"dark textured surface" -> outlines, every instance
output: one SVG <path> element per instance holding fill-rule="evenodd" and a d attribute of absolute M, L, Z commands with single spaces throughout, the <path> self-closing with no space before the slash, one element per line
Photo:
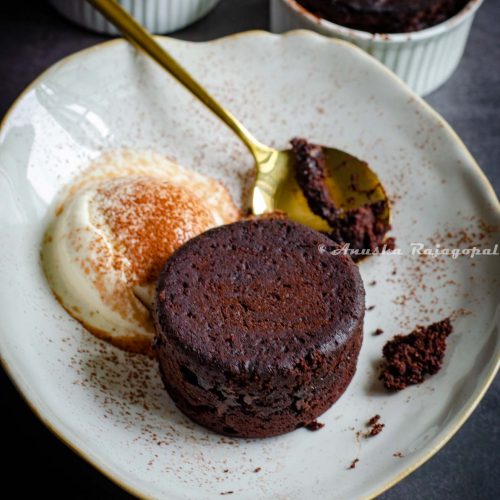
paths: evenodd
<path fill-rule="evenodd" d="M 354 374 L 363 334 L 364 302 L 364 286 L 358 268 L 347 255 L 335 255 L 320 251 L 320 246 L 332 246 L 328 237 L 302 225 L 282 219 L 265 218 L 258 220 L 247 220 L 212 229 L 190 240 L 169 259 L 159 278 L 155 311 L 155 346 L 165 386 L 179 408 L 198 423 L 219 433 L 242 437 L 267 437 L 285 433 L 310 423 L 334 403 L 346 389 Z"/>
<path fill-rule="evenodd" d="M 409 385 L 422 383 L 427 377 L 436 373 L 442 368 L 446 349 L 446 338 L 452 333 L 453 328 L 449 317 L 427 326 L 418 326 L 411 333 L 404 335 L 397 335 L 384 344 L 383 351 L 384 360 L 380 377 L 386 389 L 397 391 L 405 389 Z"/>
<path fill-rule="evenodd" d="M 445 21 L 460 11 L 469 0 L 330 0 L 298 0 L 301 5 L 319 17 L 329 20 L 335 23 L 355 29 L 375 33 L 393 33 L 412 32 L 428 28 Z"/>
<path fill-rule="evenodd" d="M 500 0 L 486 0 L 478 14 L 464 58 L 459 68 L 447 84 L 426 99 L 452 124 L 499 193 L 500 189 L 500 75 L 496 61 L 500 60 L 499 28 Z M 7 460 L 3 469 L 4 485 L 14 487 L 19 497 L 35 488 L 39 496 L 49 495 L 54 498 L 67 498 L 70 486 L 72 499 L 98 498 L 119 499 L 129 497 L 56 439 L 30 411 L 2 371 L 0 396 L 3 420 L 5 424 L 2 449 Z M 500 406 L 500 381 L 498 377 L 474 413 L 452 440 L 431 460 L 382 496 L 384 500 L 401 499 L 500 499 L 499 440 L 498 414 Z M 0 116 L 4 113 L 23 88 L 45 68 L 68 54 L 106 39 L 78 28 L 60 18 L 43 0 L 26 0 L 22 2 L 3 2 L 0 20 Z M 223 0 L 216 10 L 204 19 L 177 35 L 181 38 L 192 40 L 204 40 L 247 29 L 268 28 L 267 0 Z M 29 481 L 19 480 L 21 470 L 29 472 Z"/>

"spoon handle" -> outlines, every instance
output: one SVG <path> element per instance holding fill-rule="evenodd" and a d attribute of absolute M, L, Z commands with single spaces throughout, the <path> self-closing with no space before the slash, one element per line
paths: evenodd
<path fill-rule="evenodd" d="M 227 110 L 222 106 L 164 49 L 160 45 L 147 30 L 146 30 L 115 0 L 86 0 L 103 14 L 131 43 L 144 51 L 173 76 L 186 88 L 220 118 L 244 143 L 256 159 L 268 151 L 267 147 L 259 143 L 241 123 Z"/>

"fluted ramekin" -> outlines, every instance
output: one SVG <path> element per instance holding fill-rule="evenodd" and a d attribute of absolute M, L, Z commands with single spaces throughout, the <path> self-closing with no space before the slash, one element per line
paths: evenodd
<path fill-rule="evenodd" d="M 425 95 L 435 90 L 449 78 L 460 62 L 474 17 L 483 0 L 471 0 L 464 9 L 446 21 L 433 27 L 411 33 L 391 34 L 374 34 L 345 27 L 318 17 L 308 11 L 294 0 L 271 0 L 271 30 L 278 33 L 298 28 L 310 29 L 325 35 L 342 39 L 357 45 L 383 63 L 393 71 L 419 95 Z"/>
<path fill-rule="evenodd" d="M 119 0 L 120 4 L 133 15 L 135 19 L 153 33 L 168 33 L 178 30 L 191 24 L 205 15 L 216 6 L 219 0 Z M 119 34 L 116 28 L 111 24 L 89 4 L 84 0 L 50 0 L 51 4 L 64 16 L 77 24 L 98 32 L 113 35 Z"/>

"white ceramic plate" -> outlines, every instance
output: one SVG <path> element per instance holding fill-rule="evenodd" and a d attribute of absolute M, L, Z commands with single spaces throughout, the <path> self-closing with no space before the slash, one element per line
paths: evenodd
<path fill-rule="evenodd" d="M 342 399 L 320 419 L 326 426 L 318 432 L 303 430 L 268 440 L 240 440 L 223 438 L 196 426 L 178 412 L 162 388 L 154 362 L 122 352 L 94 338 L 67 315 L 50 293 L 39 265 L 40 240 L 57 191 L 102 151 L 116 148 L 151 149 L 174 158 L 182 164 L 226 181 L 237 201 L 252 163 L 248 153 L 230 132 L 158 67 L 120 40 L 84 51 L 55 65 L 28 88 L 6 118 L 0 133 L 0 321 L 2 357 L 8 372 L 33 409 L 56 434 L 113 480 L 140 496 L 195 499 L 220 498 L 221 493 L 233 492 L 235 498 L 351 498 L 377 494 L 414 469 L 446 442 L 473 410 L 495 373 L 499 350 L 497 307 L 500 271 L 498 257 L 423 257 L 407 255 L 379 256 L 360 265 L 367 287 L 367 305 L 377 306 L 366 315 L 366 332 L 356 375 Z M 164 39 L 160 41 L 264 142 L 283 147 L 296 134 L 343 149 L 369 161 L 395 200 L 394 231 L 399 247 L 406 253 L 411 242 L 490 247 L 498 235 L 484 228 L 500 221 L 498 201 L 482 172 L 449 126 L 376 61 L 350 45 L 305 32 L 280 36 L 256 32 L 198 44 Z M 386 394 L 377 382 L 377 365 L 384 342 L 395 334 L 409 331 L 414 325 L 444 318 L 453 312 L 455 319 L 443 369 L 428 381 L 397 394 Z M 369 439 L 355 436 L 377 412 L 385 426 L 382 433 Z M 347 468 L 356 457 L 360 459 L 355 470 Z M 371 335 L 380 326 L 384 335 Z"/>

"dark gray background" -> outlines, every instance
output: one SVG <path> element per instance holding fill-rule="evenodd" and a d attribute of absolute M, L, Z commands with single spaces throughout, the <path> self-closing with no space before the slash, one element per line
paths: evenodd
<path fill-rule="evenodd" d="M 463 61 L 451 80 L 427 99 L 453 126 L 482 167 L 498 194 L 500 190 L 500 75 L 500 0 L 487 0 L 477 15 Z M 7 463 L 2 471 L 4 487 L 14 487 L 18 498 L 35 489 L 39 496 L 82 498 L 128 498 L 127 494 L 111 483 L 57 440 L 33 415 L 2 371 L 0 375 L 2 418 L 4 422 L 1 448 Z M 500 382 L 498 377 L 473 415 L 447 446 L 422 467 L 382 496 L 386 499 L 489 499 L 500 498 L 500 472 L 498 456 Z M 4 114 L 17 96 L 42 70 L 66 55 L 107 39 L 75 26 L 63 19 L 42 0 L 4 1 L 0 7 L 0 117 Z M 183 39 L 201 41 L 248 29 L 268 29 L 268 0 L 222 0 L 219 6 L 204 19 L 173 36 Z M 18 479 L 21 470 L 23 479 Z"/>

